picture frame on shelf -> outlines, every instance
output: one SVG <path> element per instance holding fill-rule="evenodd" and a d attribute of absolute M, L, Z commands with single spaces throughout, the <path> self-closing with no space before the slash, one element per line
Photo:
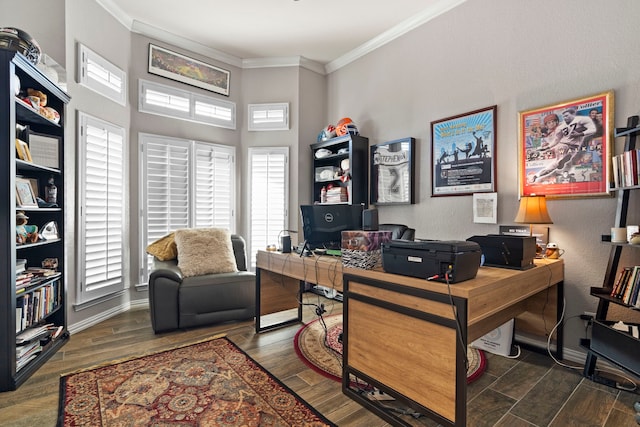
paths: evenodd
<path fill-rule="evenodd" d="M 153 44 L 149 44 L 148 72 L 157 75 L 183 83 L 227 96 L 229 96 L 230 82 L 230 71 L 203 62 L 187 56 Z"/>
<path fill-rule="evenodd" d="M 370 203 L 376 205 L 403 204 L 415 204 L 415 163 L 414 158 L 415 154 L 415 138 L 408 137 L 374 145 L 370 147 L 370 169 L 371 173 L 370 186 Z"/>
<path fill-rule="evenodd" d="M 610 90 L 590 96 L 574 99 L 519 112 L 518 138 L 518 160 L 520 196 L 543 195 L 549 198 L 569 198 L 610 196 L 609 186 L 610 174 L 614 92 Z"/>
<path fill-rule="evenodd" d="M 26 142 L 16 138 L 15 142 L 16 148 L 16 152 L 19 159 L 28 162 L 32 162 L 32 158 L 29 146 Z"/>
<path fill-rule="evenodd" d="M 34 194 L 33 189 L 29 180 L 24 178 L 16 177 L 15 182 L 17 201 L 20 207 L 38 207 L 36 196 Z"/>
<path fill-rule="evenodd" d="M 431 122 L 432 158 L 432 197 L 469 195 L 482 192 L 496 192 L 496 163 L 497 105 L 484 108 Z"/>
<path fill-rule="evenodd" d="M 39 190 L 39 184 L 37 179 L 35 178 L 28 178 L 29 181 L 32 188 L 33 193 L 36 197 L 36 202 L 37 200 L 37 199 L 40 195 Z"/>
<path fill-rule="evenodd" d="M 32 161 L 36 164 L 56 169 L 60 169 L 59 153 L 61 142 L 61 138 L 56 136 L 42 134 L 29 131 L 28 138 Z"/>

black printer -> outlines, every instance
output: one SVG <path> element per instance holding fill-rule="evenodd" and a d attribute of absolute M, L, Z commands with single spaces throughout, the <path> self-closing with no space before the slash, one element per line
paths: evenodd
<path fill-rule="evenodd" d="M 515 236 L 490 234 L 483 236 L 473 236 L 466 240 L 478 243 L 482 249 L 482 252 L 485 258 L 484 265 L 489 266 L 523 270 L 531 268 L 535 266 L 533 261 L 536 255 L 536 238 L 531 236 Z"/>
<path fill-rule="evenodd" d="M 477 243 L 466 241 L 445 241 L 431 240 L 415 241 L 394 240 L 382 243 L 382 264 L 385 272 L 445 282 L 448 274 L 448 283 L 455 283 L 474 278 L 479 268 L 481 257 L 481 248 Z"/>

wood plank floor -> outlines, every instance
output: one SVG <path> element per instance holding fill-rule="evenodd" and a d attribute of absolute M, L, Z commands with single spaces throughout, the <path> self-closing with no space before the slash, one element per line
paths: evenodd
<path fill-rule="evenodd" d="M 339 383 L 323 377 L 309 369 L 298 359 L 293 348 L 293 338 L 300 325 L 295 325 L 255 335 L 253 322 L 239 322 L 155 335 L 151 329 L 148 309 L 134 309 L 73 335 L 68 343 L 31 378 L 16 391 L 0 393 L 0 426 L 55 426 L 58 408 L 59 379 L 62 374 L 81 369 L 197 341 L 222 332 L 258 362 L 328 418 L 340 426 L 364 426 L 368 427 L 389 426 L 386 422 L 343 395 Z M 488 354 L 488 368 L 482 377 L 470 385 L 468 392 L 468 426 L 551 426 L 558 427 L 573 426 L 635 427 L 633 403 L 639 399 L 638 394 L 617 390 L 596 384 L 581 377 L 579 370 L 571 370 L 557 365 L 548 357 L 535 353 L 524 351 L 519 359 L 510 359 Z M 312 294 L 304 294 L 308 302 L 316 303 L 320 298 L 328 310 L 328 314 L 342 312 L 341 304 L 323 299 Z M 407 418 L 414 425 L 437 426 L 430 420 L 423 417 L 417 419 Z M 314 306 L 305 306 L 304 321 L 314 320 Z"/>

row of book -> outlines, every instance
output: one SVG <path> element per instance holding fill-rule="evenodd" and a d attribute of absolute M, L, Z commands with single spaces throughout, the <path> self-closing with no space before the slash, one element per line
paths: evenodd
<path fill-rule="evenodd" d="M 610 296 L 621 300 L 619 301 L 635 308 L 640 308 L 640 300 L 639 296 L 640 290 L 640 266 L 632 266 L 628 267 L 625 267 L 619 271 L 616 277 Z"/>
<path fill-rule="evenodd" d="M 62 333 L 64 329 L 62 326 L 56 326 L 52 324 L 45 324 L 27 330 L 16 336 L 16 369 L 19 370 L 25 366 L 42 352 L 44 345 L 50 341 L 58 338 Z"/>
<path fill-rule="evenodd" d="M 612 168 L 615 188 L 624 187 L 629 187 L 638 185 L 640 180 L 639 179 L 640 164 L 638 163 L 640 160 L 639 149 L 633 149 L 612 157 Z"/>
<path fill-rule="evenodd" d="M 15 284 L 16 294 L 20 294 L 30 287 L 34 287 L 46 282 L 52 280 L 61 276 L 61 273 L 54 270 L 35 267 L 30 267 L 16 275 L 16 280 Z"/>
<path fill-rule="evenodd" d="M 62 286 L 60 280 L 55 280 L 31 292 L 18 296 L 16 300 L 16 333 L 36 324 L 57 308 L 62 300 Z"/>

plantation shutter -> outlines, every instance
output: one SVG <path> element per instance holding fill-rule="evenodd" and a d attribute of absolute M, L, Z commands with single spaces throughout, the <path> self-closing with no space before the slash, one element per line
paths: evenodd
<path fill-rule="evenodd" d="M 184 228 L 220 227 L 235 232 L 234 208 L 235 204 L 235 149 L 231 147 L 146 134 L 140 134 L 140 140 L 142 149 L 141 166 L 144 189 L 142 196 L 142 246 L 144 251 L 149 244 L 177 229 Z M 147 282 L 154 258 L 145 254 L 141 276 L 142 283 Z"/>
<path fill-rule="evenodd" d="M 79 302 L 85 302 L 124 289 L 123 270 L 124 197 L 124 186 L 123 153 L 125 130 L 81 113 L 80 117 L 81 129 L 82 174 L 80 183 L 82 200 L 80 213 L 81 223 L 80 268 L 81 286 L 79 294 Z"/>
<path fill-rule="evenodd" d="M 264 250 L 269 243 L 279 245 L 278 238 L 282 231 L 287 228 L 288 218 L 287 206 L 288 200 L 288 148 L 284 147 L 274 148 L 249 148 L 250 190 L 250 241 L 249 248 L 251 256 L 251 266 L 255 269 L 255 255 L 257 250 Z"/>
<path fill-rule="evenodd" d="M 222 149 L 214 145 L 196 143 L 195 148 L 196 156 L 195 179 L 195 227 L 215 227 L 233 229 L 231 221 L 233 216 L 233 194 L 235 194 L 234 183 L 234 159 L 228 148 Z"/>

